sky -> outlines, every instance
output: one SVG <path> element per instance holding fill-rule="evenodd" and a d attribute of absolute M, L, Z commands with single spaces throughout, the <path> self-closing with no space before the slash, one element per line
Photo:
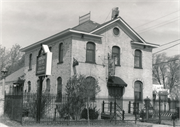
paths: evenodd
<path fill-rule="evenodd" d="M 160 51 L 174 45 L 177 45 L 167 50 L 164 50 L 167 54 L 169 56 L 180 54 L 180 0 L 0 0 L 0 44 L 8 49 L 9 49 L 15 44 L 19 44 L 22 48 L 39 41 L 50 36 L 69 28 L 76 26 L 79 22 L 79 17 L 90 12 L 91 12 L 91 20 L 101 24 L 111 19 L 111 14 L 112 8 L 117 7 L 119 8 L 119 16 L 125 20 L 145 41 L 161 45 L 174 41 L 174 42 L 164 46 L 160 46 L 159 48 L 153 49 L 153 53 Z"/>

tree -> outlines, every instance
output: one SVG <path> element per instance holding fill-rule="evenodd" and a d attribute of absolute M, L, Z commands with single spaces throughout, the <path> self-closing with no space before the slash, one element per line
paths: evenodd
<path fill-rule="evenodd" d="M 100 88 L 98 84 L 98 80 L 96 78 L 93 82 L 89 82 L 91 81 L 87 79 L 85 75 L 73 75 L 68 81 L 66 87 L 66 93 L 68 97 L 68 100 L 65 107 L 60 111 L 64 111 L 62 112 L 69 114 L 72 118 L 77 120 L 77 119 L 80 115 L 83 107 L 85 107 L 86 103 L 87 101 L 88 103 L 88 98 L 93 98 L 94 96 L 95 95 L 100 92 Z"/>
<path fill-rule="evenodd" d="M 180 100 L 180 84 L 178 85 L 176 85 L 172 88 L 171 93 L 170 95 L 172 99 L 176 100 Z"/>
<path fill-rule="evenodd" d="M 21 52 L 20 51 L 20 47 L 21 49 L 20 45 L 16 44 L 15 45 L 14 44 L 10 50 L 9 50 L 4 47 L 0 45 L 0 70 L 2 70 L 2 68 L 6 67 L 8 71 L 8 74 L 6 75 L 9 75 L 14 72 L 23 67 L 24 67 L 24 60 L 25 58 L 23 53 Z M 1 80 L 1 75 L 0 78 Z"/>
<path fill-rule="evenodd" d="M 167 57 L 165 53 L 161 54 L 158 54 L 154 56 L 153 57 L 153 76 L 158 82 L 158 83 L 163 85 L 164 89 L 166 88 L 167 73 L 167 67 L 166 63 L 167 61 Z"/>
<path fill-rule="evenodd" d="M 4 67 L 6 67 L 7 65 L 9 65 L 9 51 L 6 48 L 0 45 L 0 70 L 2 70 Z M 0 76 L 0 79 L 3 78 Z M 1 74 L 0 75 L 1 75 Z"/>
<path fill-rule="evenodd" d="M 20 52 L 20 48 L 21 48 L 19 44 L 14 44 L 16 45 L 13 45 L 9 53 L 10 53 L 9 56 L 10 56 L 9 60 L 10 58 L 10 62 L 9 71 L 8 69 L 9 73 L 12 73 L 16 71 L 17 69 L 18 71 L 17 67 L 19 64 L 20 63 L 25 59 L 21 59 L 23 55 L 23 54 L 24 53 Z"/>
<path fill-rule="evenodd" d="M 170 91 L 170 94 L 173 88 L 174 87 L 180 85 L 178 84 L 180 81 L 180 71 L 179 73 L 180 69 L 180 55 L 177 55 L 169 58 L 169 62 L 167 63 L 168 71 L 167 79 L 168 77 L 167 84 Z"/>
<path fill-rule="evenodd" d="M 171 94 L 177 98 L 179 97 L 178 94 L 179 94 L 178 90 L 180 90 L 175 88 L 179 88 L 180 84 L 180 55 L 173 56 L 171 57 L 167 57 L 166 54 L 162 53 L 164 54 L 159 54 L 155 56 L 154 55 L 153 62 L 154 60 L 153 69 L 153 77 L 160 83 L 158 84 L 163 84 L 164 88 L 165 89 L 169 89 L 170 93 Z"/>

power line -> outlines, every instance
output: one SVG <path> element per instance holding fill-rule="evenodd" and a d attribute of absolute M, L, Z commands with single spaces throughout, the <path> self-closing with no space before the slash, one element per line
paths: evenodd
<path fill-rule="evenodd" d="M 175 46 L 180 44 L 180 43 L 178 43 L 174 45 L 167 48 L 161 50 L 154 53 L 153 54 L 153 55 L 163 51 L 171 48 Z"/>
<path fill-rule="evenodd" d="M 178 39 L 164 44 L 162 45 L 160 46 L 162 46 L 175 42 L 180 40 L 180 39 Z"/>
<path fill-rule="evenodd" d="M 161 23 L 156 25 L 143 30 L 142 30 L 139 32 L 137 33 L 142 33 L 156 28 L 159 27 L 169 24 L 176 21 L 177 20 L 178 20 L 178 18 L 173 20 L 172 21 L 164 23 L 165 24 Z"/>
<path fill-rule="evenodd" d="M 173 12 L 161 17 L 160 17 L 156 19 L 146 23 L 136 27 L 135 28 L 141 27 L 145 25 L 153 22 L 165 17 L 174 13 L 178 12 L 180 10 Z"/>
<path fill-rule="evenodd" d="M 152 65 L 157 65 L 167 63 L 174 61 L 180 60 L 180 59 L 173 59 L 175 60 L 170 60 L 166 62 L 163 62 L 154 64 Z"/>

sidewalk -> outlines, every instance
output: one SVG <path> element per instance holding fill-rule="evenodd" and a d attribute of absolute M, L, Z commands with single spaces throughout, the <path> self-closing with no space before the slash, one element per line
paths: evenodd
<path fill-rule="evenodd" d="M 53 125 L 43 124 L 27 125 L 23 126 L 19 123 L 14 121 L 12 121 L 8 119 L 0 119 L 0 127 L 57 127 L 61 126 L 62 127 L 80 127 L 77 125 L 72 125 L 68 126 L 64 125 Z M 172 122 L 172 123 L 168 125 L 169 124 L 163 125 L 164 123 L 164 121 L 162 121 L 162 124 L 157 124 L 142 122 L 137 121 L 137 123 L 133 125 L 135 125 L 137 127 L 137 126 L 142 127 L 173 127 L 173 121 L 169 121 L 171 122 Z M 175 127 L 180 127 L 180 120 L 179 120 L 175 122 Z M 100 127 L 103 125 L 97 125 L 95 126 L 91 126 L 94 127 Z M 88 125 L 81 125 L 81 127 L 85 127 Z M 111 127 L 109 126 L 108 126 L 106 127 Z"/>

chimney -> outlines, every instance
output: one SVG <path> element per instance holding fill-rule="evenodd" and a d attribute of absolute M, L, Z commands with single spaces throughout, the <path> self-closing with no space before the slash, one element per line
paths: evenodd
<path fill-rule="evenodd" d="M 79 17 L 79 24 L 81 24 L 85 22 L 90 20 L 91 12 L 89 12 L 89 13 Z"/>
<path fill-rule="evenodd" d="M 119 12 L 118 7 L 116 7 L 112 9 L 112 17 L 111 18 L 112 20 L 117 18 L 119 14 Z"/>

